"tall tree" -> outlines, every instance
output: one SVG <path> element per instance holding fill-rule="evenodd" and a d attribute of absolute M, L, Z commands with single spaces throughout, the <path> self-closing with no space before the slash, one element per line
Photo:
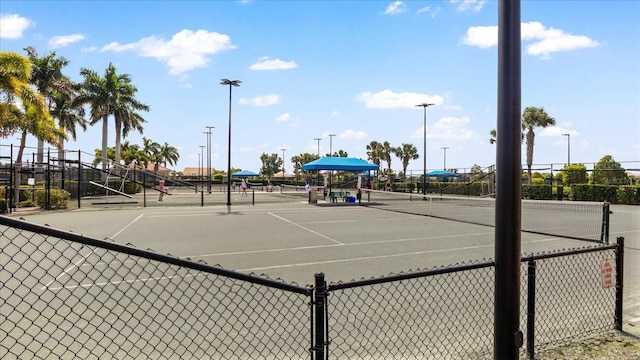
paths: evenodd
<path fill-rule="evenodd" d="M 375 141 L 371 141 L 366 147 L 368 159 L 369 160 L 376 165 L 380 166 L 382 152 L 381 148 L 382 146 L 379 142 Z"/>
<path fill-rule="evenodd" d="M 118 113 L 120 123 L 118 125 L 122 126 L 122 121 L 134 118 L 135 110 L 147 106 L 138 102 L 135 98 L 135 94 L 137 90 L 131 83 L 131 77 L 127 74 L 118 74 L 116 68 L 110 63 L 102 77 L 98 75 L 95 71 L 84 68 L 81 69 L 80 73 L 84 78 L 82 85 L 81 91 L 74 104 L 82 105 L 87 104 L 91 106 L 90 119 L 90 124 L 93 125 L 102 120 L 102 153 L 107 153 L 108 135 L 108 122 L 109 116 Z M 117 151 L 119 156 L 120 127 L 116 125 L 116 141 L 118 144 Z M 106 171 L 108 159 L 104 158 L 102 161 L 102 168 Z M 114 160 L 118 162 L 117 156 Z"/>
<path fill-rule="evenodd" d="M 147 121 L 136 111 L 149 111 L 149 106 L 141 103 L 135 99 L 135 93 L 137 92 L 137 88 L 130 84 L 127 86 L 123 86 L 122 91 L 115 104 L 113 110 L 115 129 L 115 149 L 116 147 L 115 161 L 118 163 L 121 157 L 119 149 L 122 138 L 126 138 L 128 134 L 131 130 L 135 130 L 142 134 L 143 130 L 142 123 Z"/>
<path fill-rule="evenodd" d="M 296 175 L 296 179 L 299 179 L 299 175 L 301 171 L 304 173 L 301 169 L 302 165 L 306 164 L 319 158 L 317 154 L 304 153 L 291 157 L 292 164 L 293 162 L 294 174 Z"/>
<path fill-rule="evenodd" d="M 10 52 L 2 51 L 0 55 L 0 92 L 0 136 L 5 137 L 10 136 L 21 129 L 20 125 L 24 118 L 25 113 L 24 108 L 16 104 L 16 99 L 19 99 L 21 104 L 26 104 L 31 105 L 31 110 L 37 112 L 41 121 L 46 122 L 49 116 L 46 103 L 42 95 L 36 91 L 30 86 L 31 72 L 31 64 L 28 58 L 15 52 Z"/>
<path fill-rule="evenodd" d="M 348 157 L 348 153 L 345 151 L 341 149 L 338 150 L 333 152 L 333 154 L 329 153 L 328 153 L 324 156 L 329 157 Z"/>
<path fill-rule="evenodd" d="M 528 173 L 528 181 L 530 185 L 532 182 L 532 171 L 531 169 L 533 161 L 534 140 L 535 136 L 533 128 L 540 127 L 544 128 L 548 126 L 555 125 L 555 119 L 547 114 L 543 107 L 526 107 L 522 116 L 522 127 L 523 131 L 526 131 L 526 157 Z"/>
<path fill-rule="evenodd" d="M 282 169 L 283 161 L 276 153 L 269 154 L 263 153 L 260 157 L 262 164 L 260 171 L 260 175 L 261 174 L 269 179 L 277 172 Z"/>
<path fill-rule="evenodd" d="M 73 106 L 73 100 L 75 93 L 70 94 L 54 91 L 52 94 L 52 98 L 53 102 L 51 108 L 51 115 L 58 120 L 58 127 L 62 130 L 75 141 L 77 137 L 77 133 L 76 130 L 78 126 L 84 131 L 87 129 L 87 122 L 85 118 L 85 112 L 82 106 Z M 58 153 L 58 158 L 60 162 L 65 158 L 64 151 L 64 137 L 61 135 L 58 140 L 59 144 Z"/>
<path fill-rule="evenodd" d="M 64 94 L 71 96 L 72 90 L 72 83 L 68 77 L 63 74 L 63 69 L 68 65 L 69 61 L 64 57 L 57 57 L 55 52 L 51 52 L 47 55 L 43 56 L 39 56 L 35 48 L 30 46 L 24 49 L 31 64 L 32 71 L 30 81 L 43 96 L 47 105 L 48 112 L 52 113 L 54 104 L 54 96 Z M 38 139 L 37 150 L 37 161 L 40 165 L 44 160 L 44 139 Z M 61 147 L 64 143 L 59 140 Z"/>
<path fill-rule="evenodd" d="M 0 134 L 4 137 L 10 136 L 17 132 L 21 133 L 20 145 L 15 162 L 14 193 L 14 201 L 19 202 L 20 180 L 20 170 L 22 166 L 22 157 L 26 143 L 27 134 L 33 134 L 37 139 L 41 139 L 57 146 L 58 136 L 65 134 L 55 127 L 55 123 L 49 113 L 44 97 L 39 93 L 30 87 L 31 74 L 32 68 L 28 58 L 13 52 L 0 52 Z M 20 105 L 16 104 L 16 99 L 20 99 Z"/>
<path fill-rule="evenodd" d="M 397 150 L 396 154 L 402 162 L 403 170 L 403 177 L 407 177 L 406 173 L 410 160 L 414 160 L 419 158 L 418 150 L 413 144 L 403 143 Z"/>
<path fill-rule="evenodd" d="M 388 141 L 384 141 L 381 145 L 381 153 L 382 157 L 387 163 L 387 173 L 390 174 L 392 173 L 391 164 L 392 159 L 392 155 L 396 154 L 398 150 L 397 148 L 392 146 Z"/>
<path fill-rule="evenodd" d="M 167 164 L 172 165 L 172 166 L 176 164 L 180 157 L 178 151 L 175 147 L 171 146 L 166 142 L 160 147 L 160 153 L 164 167 L 167 167 Z"/>
<path fill-rule="evenodd" d="M 629 183 L 628 176 L 625 170 L 620 163 L 616 162 L 611 155 L 606 155 L 595 164 L 594 169 L 591 175 L 591 184 L 597 184 L 612 185 L 610 184 L 623 185 Z"/>

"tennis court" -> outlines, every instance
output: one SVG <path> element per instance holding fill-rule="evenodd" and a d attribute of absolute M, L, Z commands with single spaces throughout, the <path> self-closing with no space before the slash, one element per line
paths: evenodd
<path fill-rule="evenodd" d="M 329 281 L 342 281 L 390 274 L 415 269 L 423 269 L 494 257 L 494 232 L 491 227 L 391 211 L 382 211 L 378 208 L 339 203 L 328 206 L 311 206 L 304 200 L 294 198 L 289 202 L 225 206 L 128 208 L 86 211 L 54 212 L 24 216 L 28 221 L 50 225 L 57 228 L 99 238 L 109 238 L 121 243 L 130 243 L 140 248 L 220 265 L 225 268 L 250 273 L 263 273 L 271 277 L 304 285 L 312 283 L 314 272 L 324 272 Z M 587 246 L 588 242 L 535 233 L 522 233 L 522 252 L 526 254 Z M 481 216 L 493 215 L 491 208 L 480 211 Z M 574 214 L 566 212 L 567 224 Z"/>
<path fill-rule="evenodd" d="M 370 207 L 347 203 L 309 205 L 303 197 L 289 197 L 289 201 L 228 206 L 188 207 L 184 206 L 100 208 L 22 215 L 25 220 L 97 238 L 107 238 L 142 249 L 148 249 L 248 273 L 264 274 L 273 279 L 280 278 L 286 283 L 313 284 L 315 272 L 325 272 L 327 281 L 333 283 L 355 279 L 377 277 L 420 269 L 440 268 L 459 263 L 468 263 L 493 257 L 494 229 L 467 219 L 485 218 L 493 211 L 481 206 L 462 205 L 467 211 L 456 211 L 458 215 L 465 214 L 466 220 L 453 221 L 437 217 L 451 210 L 451 205 L 443 206 L 440 215 L 419 216 L 391 208 L 395 202 L 368 199 Z M 34 254 L 45 261 L 36 260 L 38 273 L 44 271 L 42 280 L 30 287 L 35 287 L 34 293 L 56 294 L 84 308 L 85 298 L 128 288 L 135 291 L 124 293 L 126 302 L 137 306 L 120 306 L 105 298 L 83 314 L 94 314 L 104 320 L 104 326 L 110 326 L 112 315 L 121 312 L 115 320 L 132 316 L 138 319 L 134 324 L 118 323 L 120 333 L 141 333 L 149 327 L 160 326 L 165 330 L 147 341 L 138 340 L 131 342 L 113 333 L 114 341 L 109 346 L 131 347 L 142 353 L 157 351 L 144 348 L 145 344 L 156 343 L 171 349 L 180 349 L 183 343 L 201 342 L 197 332 L 172 336 L 174 331 L 181 332 L 180 322 L 160 323 L 155 314 L 172 314 L 190 301 L 205 300 L 199 293 L 209 287 L 232 290 L 210 293 L 217 298 L 227 293 L 250 291 L 253 299 L 278 299 L 277 303 L 270 302 L 236 306 L 223 298 L 219 300 L 226 308 L 211 307 L 211 299 L 193 309 L 207 313 L 205 318 L 231 315 L 234 322 L 255 330 L 253 315 L 246 317 L 248 309 L 254 310 L 266 335 L 273 330 L 267 325 L 276 322 L 282 306 L 289 307 L 308 303 L 308 298 L 294 296 L 283 298 L 283 294 L 230 282 L 227 286 L 218 278 L 208 278 L 172 267 L 81 247 L 59 248 L 46 242 L 38 245 Z M 543 234 L 545 226 L 535 232 L 525 231 L 522 235 L 522 254 L 540 253 L 591 246 L 593 242 Z M 486 274 L 460 289 L 456 283 L 441 283 L 430 292 L 419 296 L 431 296 L 442 290 L 441 296 L 454 302 L 458 291 L 476 295 L 459 310 L 472 310 L 491 300 L 491 277 Z M 274 340 L 276 347 L 287 353 L 305 350 L 299 348 L 287 350 L 290 343 L 305 343 L 304 333 L 306 312 L 302 309 L 284 323 L 282 340 Z M 632 208 L 620 208 L 627 225 L 613 222 L 612 237 L 619 234 L 632 239 L 628 259 L 637 259 L 637 226 L 625 220 L 636 215 Z M 455 330 L 457 334 L 483 348 L 480 328 L 491 329 L 491 317 L 481 316 L 471 323 Z M 625 292 L 625 319 L 637 317 L 637 306 L 632 302 L 637 296 L 637 261 L 625 281 L 630 283 Z M 198 321 L 195 328 L 204 327 L 212 334 L 224 333 L 239 341 L 227 349 L 231 354 L 248 347 L 246 337 L 233 336 L 235 327 L 229 323 L 224 330 L 215 328 L 217 322 Z M 576 215 L 565 209 L 555 213 L 548 208 L 543 211 L 556 221 L 545 221 L 531 209 L 526 210 L 550 230 L 559 223 L 571 224 Z M 74 266 L 62 267 L 47 261 L 47 252 L 56 252 L 52 258 L 62 257 Z M 58 286 L 58 279 L 78 278 L 75 286 Z M 428 201 L 421 199 L 403 209 L 413 206 L 423 210 Z M 112 328 L 102 327 L 98 330 L 111 338 Z M 21 327 L 24 320 L 12 316 L 11 321 Z M 572 269 L 577 284 L 582 270 Z M 36 343 L 47 344 L 51 339 L 37 337 Z M 349 319 L 344 319 L 333 324 L 349 326 Z M 376 337 L 385 330 L 374 330 L 368 337 Z M 204 342 L 216 346 L 217 336 Z M 383 296 L 376 300 L 396 299 L 397 293 L 390 297 Z M 416 294 L 403 289 L 404 296 L 410 297 Z M 429 313 L 438 314 L 432 302 Z M 361 352 L 371 348 L 363 343 Z M 339 330 L 338 337 L 350 333 Z M 114 268 L 119 274 L 112 280 Z M 265 294 L 255 298 L 255 291 Z M 424 303 L 419 298 L 412 303 Z M 602 309 L 593 309 L 595 315 Z M 430 211 L 440 206 L 432 205 Z"/>

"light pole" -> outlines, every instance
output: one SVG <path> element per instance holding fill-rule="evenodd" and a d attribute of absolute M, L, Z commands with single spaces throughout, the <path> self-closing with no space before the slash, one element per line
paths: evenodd
<path fill-rule="evenodd" d="M 210 195 L 212 190 L 211 187 L 211 141 L 212 129 L 216 127 L 213 126 L 204 126 L 209 130 L 206 132 L 207 136 L 207 178 L 208 192 Z"/>
<path fill-rule="evenodd" d="M 201 190 L 203 189 L 203 185 L 202 183 L 204 172 L 204 148 L 207 146 L 202 145 L 198 147 L 202 148 L 201 149 L 201 153 L 200 155 L 202 166 L 201 164 L 200 178 L 201 186 Z"/>
<path fill-rule="evenodd" d="M 330 170 L 329 183 L 329 194 L 331 194 L 332 188 L 332 184 L 333 170 Z M 333 157 L 332 146 L 332 138 L 337 135 L 335 134 L 331 134 L 327 135 L 330 137 L 330 151 L 329 156 L 332 157 Z"/>
<path fill-rule="evenodd" d="M 447 170 L 446 163 L 446 150 L 450 148 L 448 147 L 441 147 L 442 150 L 443 148 L 444 154 L 443 171 L 446 171 Z"/>
<path fill-rule="evenodd" d="M 567 136 L 567 142 L 568 140 L 567 147 L 568 145 L 567 152 L 567 166 L 571 164 L 570 159 L 570 134 L 568 133 L 566 133 L 561 135 L 566 136 Z"/>
<path fill-rule="evenodd" d="M 424 111 L 423 132 L 423 168 L 422 181 L 423 179 L 422 185 L 423 195 L 427 194 L 426 193 L 426 118 L 427 107 L 432 106 L 435 104 L 427 103 L 422 103 L 414 106 L 419 107 L 423 107 Z"/>
<path fill-rule="evenodd" d="M 317 141 L 317 153 L 319 159 L 320 157 L 320 144 L 321 138 L 314 138 L 315 141 Z"/>
<path fill-rule="evenodd" d="M 242 81 L 238 80 L 229 80 L 222 78 L 220 84 L 229 86 L 229 108 L 228 115 L 229 113 L 228 126 L 228 160 L 227 183 L 227 206 L 231 206 L 231 109 L 232 91 L 232 87 L 238 87 Z"/>
<path fill-rule="evenodd" d="M 328 135 L 330 138 L 330 151 L 329 156 L 333 157 L 332 146 L 332 138 L 337 135 L 335 134 L 328 134 Z"/>
<path fill-rule="evenodd" d="M 284 148 L 279 149 L 282 151 L 282 162 L 283 160 L 282 169 L 282 185 L 284 185 L 285 171 L 285 164 L 284 166 L 285 160 L 285 153 L 286 149 Z"/>

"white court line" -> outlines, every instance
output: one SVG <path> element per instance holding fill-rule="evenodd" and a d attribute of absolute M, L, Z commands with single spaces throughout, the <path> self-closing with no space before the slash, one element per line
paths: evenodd
<path fill-rule="evenodd" d="M 145 282 L 152 281 L 171 280 L 175 278 L 185 279 L 185 278 L 201 276 L 206 274 L 200 273 L 196 274 L 188 274 L 185 276 L 178 275 L 170 276 L 152 277 L 141 279 L 124 280 L 118 281 L 112 281 L 95 283 L 90 283 L 74 285 L 68 285 L 61 287 L 53 287 L 48 290 L 52 291 L 56 291 L 64 289 L 89 288 L 94 286 L 103 287 L 109 285 L 117 285 L 125 283 L 131 284 L 139 282 L 143 283 Z"/>
<path fill-rule="evenodd" d="M 488 245 L 464 247 L 422 251 L 389 255 L 385 255 L 366 257 L 351 258 L 347 259 L 325 261 L 302 263 L 262 267 L 243 269 L 236 269 L 232 271 L 251 272 L 255 271 L 282 268 L 289 268 L 293 267 L 337 263 L 354 261 L 371 260 L 375 259 L 417 255 L 431 253 L 440 253 L 449 251 L 468 250 L 491 247 L 495 244 Z M 47 290 L 55 291 L 63 289 L 88 288 L 95 286 L 117 285 L 124 283 L 129 283 L 155 281 L 168 280 L 179 277 L 178 274 L 174 276 L 170 276 L 152 277 L 141 279 L 102 282 L 98 283 L 90 283 L 74 285 L 67 285 L 63 287 L 52 287 Z M 558 239 L 554 238 L 548 238 L 527 242 L 532 243 L 554 241 Z M 202 276 L 202 273 L 195 274 L 189 273 L 181 278 Z M 335 247 L 341 245 L 324 245 L 315 247 Z M 280 251 L 278 250 L 269 250 L 265 251 L 252 251 L 255 252 L 261 252 Z M 395 241 L 407 241 L 411 239 L 404 239 L 402 240 L 392 240 Z M 292 249 L 280 249 L 283 250 L 294 250 Z M 380 241 L 384 243 L 389 241 Z M 367 243 L 359 243 L 362 244 L 369 244 Z M 242 252 L 245 253 L 252 253 L 250 252 Z"/>
<path fill-rule="evenodd" d="M 281 220 L 305 230 L 316 235 L 331 241 L 339 245 L 344 245 L 344 244 L 336 240 L 310 229 L 279 216 L 272 213 L 273 212 L 268 212 L 268 214 Z"/>
<path fill-rule="evenodd" d="M 52 280 L 45 284 L 40 290 L 44 290 L 48 288 L 53 282 L 58 281 L 62 277 L 68 273 L 75 268 L 80 268 L 81 264 L 85 262 L 88 257 L 95 253 L 95 252 L 98 249 L 96 248 L 86 255 L 81 257 L 81 259 L 74 263 L 66 269 L 64 270 L 57 276 Z M 145 214 L 143 213 L 137 217 L 132 221 L 113 235 L 111 238 L 112 239 L 121 233 L 130 226 L 141 218 Z"/>
<path fill-rule="evenodd" d="M 111 239 L 113 239 L 116 237 L 130 226 L 132 225 L 145 215 L 146 214 L 142 213 L 132 221 L 117 232 L 113 235 L 112 234 Z"/>
<path fill-rule="evenodd" d="M 280 265 L 252 268 L 242 269 L 236 270 L 239 271 L 247 272 L 260 271 L 274 269 L 297 267 L 302 266 L 319 265 L 357 261 L 380 259 L 385 259 L 397 257 L 419 255 L 431 253 L 439 253 L 452 251 L 471 250 L 490 247 L 494 247 L 494 243 L 489 245 L 482 245 L 466 247 L 452 248 L 433 250 L 429 250 L 414 252 L 404 253 L 389 255 L 384 255 L 365 257 L 352 258 L 336 260 L 331 260 L 314 262 Z M 540 242 L 555 241 L 555 239 L 542 239 L 530 242 Z"/>

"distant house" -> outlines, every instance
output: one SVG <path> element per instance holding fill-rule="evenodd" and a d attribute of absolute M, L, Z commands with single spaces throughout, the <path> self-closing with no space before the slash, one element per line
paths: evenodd
<path fill-rule="evenodd" d="M 296 176 L 294 174 L 290 174 L 285 172 L 283 177 L 283 172 L 281 171 L 279 172 L 274 174 L 271 178 L 274 179 L 281 179 L 283 178 L 288 179 L 292 179 Z"/>
<path fill-rule="evenodd" d="M 161 165 L 158 165 L 157 175 L 164 177 L 169 177 L 172 171 L 172 170 Z M 141 168 L 147 170 L 145 171 L 154 172 L 155 167 L 155 163 L 148 163 L 146 167 L 140 164 L 138 164 L 137 168 Z M 134 163 L 128 165 L 130 166 L 128 167 L 132 168 L 136 167 Z"/>
<path fill-rule="evenodd" d="M 187 167 L 182 171 L 182 175 L 185 177 L 196 177 L 201 175 L 202 173 L 202 169 L 197 167 Z M 206 170 L 205 168 L 205 172 L 206 174 Z"/>

